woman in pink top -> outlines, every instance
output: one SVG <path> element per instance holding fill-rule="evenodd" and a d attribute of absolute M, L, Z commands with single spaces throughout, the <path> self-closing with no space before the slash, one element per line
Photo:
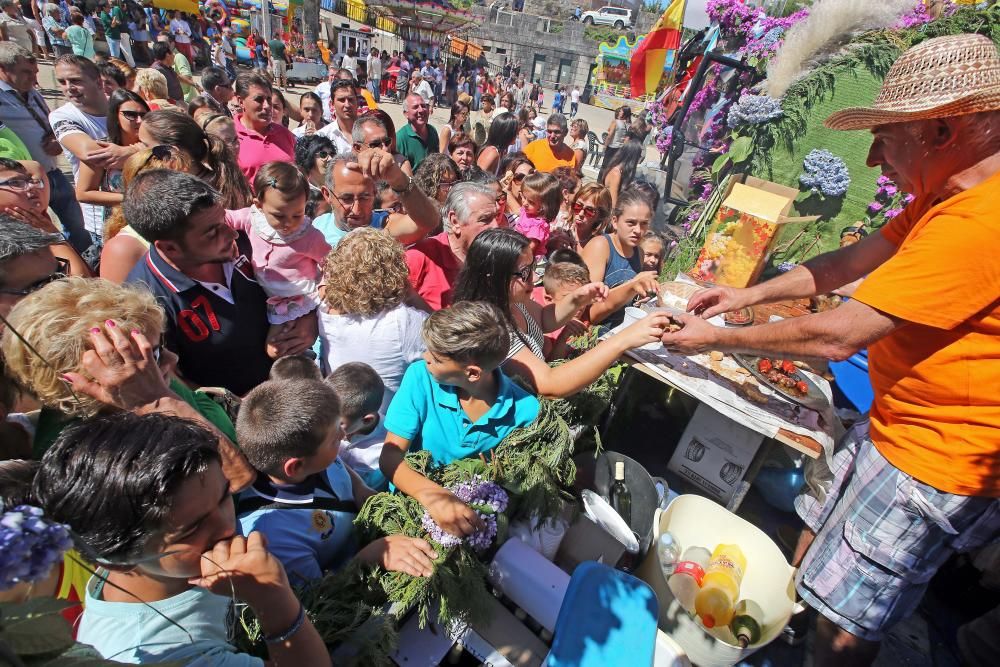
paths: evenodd
<path fill-rule="evenodd" d="M 246 209 L 227 211 L 227 221 L 230 226 L 247 234 L 253 251 L 252 261 L 256 279 L 268 296 L 267 313 L 272 329 L 311 312 L 320 304 L 318 285 L 323 263 L 331 248 L 322 234 L 305 215 L 306 200 L 309 188 L 308 181 L 292 163 L 273 162 L 264 165 L 258 170 L 254 184 L 256 194 L 253 204 Z"/>
<path fill-rule="evenodd" d="M 288 129 L 273 121 L 273 88 L 267 79 L 258 74 L 244 72 L 237 77 L 235 85 L 236 97 L 244 110 L 234 119 L 239 143 L 239 165 L 248 182 L 254 183 L 257 172 L 264 164 L 271 162 L 294 162 L 295 136 Z"/>

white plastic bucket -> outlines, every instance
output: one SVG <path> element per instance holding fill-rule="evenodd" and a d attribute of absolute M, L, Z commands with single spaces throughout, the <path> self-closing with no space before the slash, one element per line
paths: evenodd
<path fill-rule="evenodd" d="M 788 623 L 794 602 L 793 570 L 777 546 L 761 530 L 712 501 L 697 495 L 681 495 L 654 519 L 654 545 L 661 533 L 669 531 L 684 550 L 690 546 L 702 546 L 712 551 L 719 543 L 738 544 L 748 561 L 739 597 L 750 599 L 759 604 L 764 613 L 762 638 L 759 642 L 744 649 L 740 648 L 727 628 L 707 630 L 698 619 L 684 610 L 670 592 L 659 566 L 655 550 L 651 549 L 636 574 L 655 590 L 659 603 L 659 627 L 684 650 L 691 662 L 702 667 L 727 667 L 744 659 L 775 639 Z"/>

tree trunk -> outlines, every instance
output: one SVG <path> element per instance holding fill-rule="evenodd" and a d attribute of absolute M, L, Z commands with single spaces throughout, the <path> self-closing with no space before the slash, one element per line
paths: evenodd
<path fill-rule="evenodd" d="M 301 9 L 302 15 L 303 45 L 305 56 L 309 58 L 319 58 L 319 51 L 316 43 L 319 37 L 320 0 L 303 0 L 303 4 Z"/>

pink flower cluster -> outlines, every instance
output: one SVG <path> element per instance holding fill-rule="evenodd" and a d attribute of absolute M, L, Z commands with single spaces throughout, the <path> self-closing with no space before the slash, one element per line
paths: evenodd
<path fill-rule="evenodd" d="M 917 3 L 910 12 L 901 17 L 894 27 L 900 29 L 919 27 L 934 20 L 928 11 L 928 7 L 922 0 L 918 0 Z M 942 16 L 951 16 L 957 11 L 958 5 L 950 0 L 945 0 Z"/>
<path fill-rule="evenodd" d="M 880 176 L 877 180 L 877 189 L 873 199 L 867 207 L 869 224 L 881 217 L 887 221 L 899 215 L 903 210 L 915 197 L 911 194 L 902 192 L 894 182 L 885 176 Z"/>

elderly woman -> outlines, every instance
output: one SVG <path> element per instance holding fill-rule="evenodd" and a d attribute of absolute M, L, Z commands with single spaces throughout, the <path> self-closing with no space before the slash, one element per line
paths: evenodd
<path fill-rule="evenodd" d="M 167 78 L 159 71 L 149 68 L 138 69 L 135 78 L 134 90 L 147 103 L 149 110 L 178 109 L 169 99 Z"/>
<path fill-rule="evenodd" d="M 586 160 L 589 147 L 588 140 L 589 126 L 586 120 L 579 118 L 571 120 L 567 142 L 573 150 L 576 157 L 576 162 L 578 173 L 582 174 L 582 170 Z"/>
<path fill-rule="evenodd" d="M 385 392 L 380 412 L 383 416 L 409 365 L 420 358 L 425 348 L 421 336 L 421 328 L 427 314 L 403 303 L 411 286 L 403 246 L 382 231 L 364 226 L 347 234 L 327 257 L 324 271 L 325 303 L 319 310 L 319 337 L 324 375 L 349 362 L 363 362 L 374 368 L 385 384 Z M 353 451 L 346 457 L 370 484 L 379 482 L 368 473 L 377 473 L 381 439 L 377 439 L 378 451 Z"/>
<path fill-rule="evenodd" d="M 240 145 L 239 165 L 248 183 L 252 183 L 260 167 L 269 162 L 277 161 L 286 162 L 293 162 L 296 138 L 288 129 L 273 121 L 273 88 L 269 80 L 259 74 L 243 72 L 235 79 L 235 96 L 243 111 L 234 118 Z"/>
<path fill-rule="evenodd" d="M 448 155 L 440 153 L 434 153 L 427 156 L 420 164 L 413 176 L 413 182 L 426 196 L 437 201 L 439 205 L 443 205 L 452 186 L 460 180 L 460 170 L 458 166 Z"/>
<path fill-rule="evenodd" d="M 477 149 L 476 144 L 469 135 L 464 132 L 460 131 L 452 135 L 448 145 L 448 154 L 455 162 L 459 168 L 461 175 L 464 177 L 475 164 L 475 160 Z"/>
<path fill-rule="evenodd" d="M 9 325 L 0 338 L 0 347 L 10 375 L 43 405 L 33 445 L 34 456 L 39 459 L 68 423 L 109 411 L 166 412 L 194 420 L 218 435 L 224 470 L 234 490 L 250 483 L 255 475 L 233 444 L 236 435 L 232 424 L 221 408 L 206 397 L 196 394 L 173 376 L 178 357 L 161 345 L 165 314 L 153 295 L 140 287 L 116 285 L 106 280 L 78 278 L 60 279 L 23 298 L 7 315 Z"/>

